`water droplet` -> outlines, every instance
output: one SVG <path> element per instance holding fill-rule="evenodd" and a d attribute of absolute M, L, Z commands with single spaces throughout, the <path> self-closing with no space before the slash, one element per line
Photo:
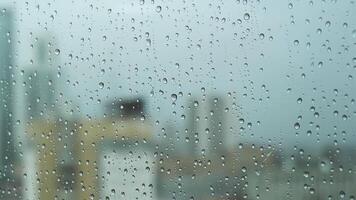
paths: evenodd
<path fill-rule="evenodd" d="M 302 98 L 298 98 L 297 101 L 298 104 L 301 104 L 303 100 Z"/>
<path fill-rule="evenodd" d="M 103 82 L 99 82 L 99 85 L 100 89 L 103 89 L 105 85 L 104 84 Z"/>
<path fill-rule="evenodd" d="M 310 188 L 309 190 L 310 194 L 314 194 L 315 193 L 315 189 L 314 188 Z"/>
<path fill-rule="evenodd" d="M 343 120 L 347 120 L 348 119 L 347 115 L 343 115 L 342 118 Z"/>
<path fill-rule="evenodd" d="M 156 12 L 160 13 L 162 9 L 162 7 L 161 6 L 157 6 L 156 8 Z"/>
<path fill-rule="evenodd" d="M 239 121 L 242 125 L 244 123 L 244 119 L 242 118 L 240 118 Z"/>
<path fill-rule="evenodd" d="M 319 117 L 319 113 L 317 112 L 315 112 L 314 115 L 314 117 L 318 118 Z"/>
<path fill-rule="evenodd" d="M 177 95 L 175 94 L 171 94 L 171 98 L 173 102 L 174 100 L 174 103 L 177 99 Z"/>
<path fill-rule="evenodd" d="M 294 127 L 296 130 L 300 129 L 300 125 L 297 121 L 294 125 Z"/>
<path fill-rule="evenodd" d="M 292 9 L 293 8 L 293 4 L 291 3 L 289 3 L 288 6 L 289 9 Z"/>
<path fill-rule="evenodd" d="M 55 49 L 54 53 L 57 55 L 61 54 L 60 53 L 60 50 L 59 49 Z"/>
<path fill-rule="evenodd" d="M 244 17 L 245 20 L 249 20 L 250 18 L 250 17 L 249 13 L 245 13 L 243 17 Z"/>
<path fill-rule="evenodd" d="M 265 37 L 266 36 L 262 33 L 261 34 L 260 32 L 259 37 L 262 41 Z"/>
<path fill-rule="evenodd" d="M 194 107 L 196 107 L 200 104 L 199 103 L 198 101 L 194 101 Z"/>

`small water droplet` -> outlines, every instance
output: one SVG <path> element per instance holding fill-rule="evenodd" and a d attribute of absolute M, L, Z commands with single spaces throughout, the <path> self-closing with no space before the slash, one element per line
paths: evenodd
<path fill-rule="evenodd" d="M 173 102 L 174 100 L 174 103 L 177 99 L 177 95 L 175 94 L 171 94 L 171 98 Z"/>
<path fill-rule="evenodd" d="M 294 127 L 296 130 L 300 129 L 300 125 L 297 121 L 294 125 Z"/>
<path fill-rule="evenodd" d="M 102 89 L 104 88 L 104 83 L 103 82 L 99 82 L 99 86 L 101 90 Z"/>
<path fill-rule="evenodd" d="M 303 100 L 302 98 L 298 98 L 297 101 L 298 104 L 301 104 Z"/>
<path fill-rule="evenodd" d="M 288 6 L 289 9 L 292 9 L 293 8 L 293 4 L 291 3 L 289 3 Z"/>
<path fill-rule="evenodd" d="M 157 6 L 156 8 L 156 12 L 160 13 L 162 9 L 162 7 L 161 6 Z"/>
<path fill-rule="evenodd" d="M 198 101 L 194 101 L 194 107 L 196 107 L 200 104 L 199 103 Z"/>
<path fill-rule="evenodd" d="M 57 55 L 61 54 L 60 53 L 60 50 L 59 49 L 55 49 L 54 53 Z"/>
<path fill-rule="evenodd" d="M 245 13 L 243 17 L 244 17 L 245 20 L 249 20 L 250 18 L 250 17 L 249 13 Z"/>

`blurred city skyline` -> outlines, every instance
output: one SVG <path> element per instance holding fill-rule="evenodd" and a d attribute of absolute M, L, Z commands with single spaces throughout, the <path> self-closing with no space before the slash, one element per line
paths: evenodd
<path fill-rule="evenodd" d="M 85 199 L 132 198 L 140 194 L 142 198 L 207 199 L 264 199 L 287 198 L 322 199 L 337 195 L 342 198 L 355 199 L 352 188 L 355 179 L 356 105 L 356 84 L 354 76 L 356 67 L 356 15 L 354 1 L 269 2 L 265 1 L 156 1 L 141 0 L 133 1 L 34 1 L 19 2 L 5 0 L 0 10 L 1 76 L 1 105 L 4 109 L 0 113 L 1 145 L 0 198 L 20 197 L 45 199 L 52 198 L 66 199 L 75 197 Z"/>

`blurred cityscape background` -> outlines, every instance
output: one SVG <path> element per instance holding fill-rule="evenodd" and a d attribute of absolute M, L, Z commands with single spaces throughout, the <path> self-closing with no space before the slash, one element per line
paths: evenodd
<path fill-rule="evenodd" d="M 180 17 L 186 21 L 195 20 L 191 10 L 196 7 L 195 3 L 177 3 L 179 12 L 188 14 L 171 18 L 167 13 L 171 7 L 153 2 L 138 1 L 134 3 L 121 3 L 131 9 L 105 7 L 115 3 L 97 4 L 90 1 L 71 3 L 76 9 L 91 10 L 89 15 L 72 12 L 66 24 L 69 28 L 60 32 L 51 29 L 52 25 L 62 27 L 64 21 L 55 21 L 64 10 L 62 4 L 54 1 L 42 2 L 31 1 L 11 4 L 0 12 L 0 199 L 187 199 L 191 200 L 244 199 L 355 199 L 356 170 L 355 121 L 356 110 L 355 97 L 356 39 L 355 22 L 344 22 L 356 15 L 348 13 L 345 17 L 335 18 L 333 23 L 345 27 L 347 36 L 340 35 L 320 44 L 314 39 L 309 40 L 328 50 L 335 42 L 337 47 L 330 57 L 318 58 L 318 49 L 311 50 L 312 58 L 305 58 L 293 47 L 302 42 L 289 35 L 293 42 L 288 45 L 285 56 L 272 48 L 267 50 L 254 44 L 268 36 L 253 29 L 262 29 L 257 22 L 244 25 L 241 20 L 247 21 L 257 17 L 259 12 L 260 1 L 246 11 L 241 10 L 241 19 L 231 22 L 226 26 L 241 24 L 242 36 L 233 36 L 236 47 L 227 45 L 222 34 L 225 26 L 216 25 L 203 29 L 208 31 L 210 49 L 200 54 L 203 41 L 195 40 L 201 36 L 188 35 L 191 30 L 200 26 L 179 25 Z M 268 70 L 257 61 L 265 57 L 263 52 L 283 57 L 280 61 L 267 60 L 266 64 L 276 62 L 284 62 L 291 67 L 276 75 L 273 68 L 265 75 L 253 75 Z M 170 28 L 162 25 L 173 21 L 183 28 L 185 33 L 173 32 L 159 39 L 160 31 L 168 32 Z M 197 25 L 216 21 L 223 23 L 231 18 L 214 17 L 201 18 L 197 16 Z M 346 11 L 356 11 L 354 2 L 350 1 L 339 7 Z M 208 3 L 202 7 L 218 9 L 231 5 Z M 105 12 L 109 20 L 95 19 L 96 13 Z M 239 52 L 241 47 L 248 52 L 258 51 L 250 57 Z M 293 21 L 287 32 L 293 32 L 294 14 L 286 19 Z M 80 23 L 85 24 L 85 31 L 75 32 Z M 327 69 L 335 64 L 342 65 L 346 69 Z M 180 49 L 176 51 L 162 50 L 163 46 Z M 311 75 L 310 79 L 299 86 L 300 80 Z M 333 6 L 322 4 L 324 13 Z M 36 25 L 35 32 L 22 28 Z M 314 19 L 324 20 L 317 14 L 306 20 Z M 121 39 L 131 41 L 122 41 L 114 37 L 115 29 Z M 91 35 L 95 30 L 109 34 Z M 246 1 L 236 1 L 243 5 L 252 5 Z M 132 8 L 149 4 L 138 11 Z M 29 19 L 39 22 L 24 25 Z M 314 74 L 319 68 L 327 68 L 322 72 Z M 152 8 L 147 15 L 154 16 L 149 18 L 143 13 Z M 328 34 L 338 33 L 336 27 Z M 286 9 L 292 9 L 294 5 L 287 4 Z M 326 32 L 330 22 L 325 21 Z M 41 19 L 42 15 L 49 16 L 46 20 Z M 169 54 L 179 52 L 176 57 Z M 71 40 L 79 40 L 79 45 Z"/>

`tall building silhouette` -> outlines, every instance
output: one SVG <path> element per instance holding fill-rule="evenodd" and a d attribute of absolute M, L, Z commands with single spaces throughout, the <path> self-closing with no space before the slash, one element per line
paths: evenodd
<path fill-rule="evenodd" d="M 42 118 L 49 118 L 55 115 L 55 79 L 53 71 L 50 67 L 51 63 L 51 57 L 47 56 L 51 50 L 47 45 L 48 41 L 44 38 L 40 38 L 37 43 L 35 59 L 35 63 L 31 66 L 25 69 L 24 82 L 26 83 L 25 96 L 25 106 L 27 118 L 30 120 Z"/>
<path fill-rule="evenodd" d="M 33 54 L 34 55 L 33 64 L 24 68 L 24 73 L 22 82 L 24 83 L 24 92 L 23 99 L 24 109 L 23 113 L 26 126 L 25 128 L 26 136 L 30 136 L 24 140 L 23 152 L 23 172 L 27 174 L 26 178 L 23 178 L 23 194 L 25 199 L 36 199 L 42 197 L 37 191 L 39 187 L 37 183 L 38 178 L 46 176 L 36 172 L 36 168 L 43 165 L 47 166 L 47 169 L 55 169 L 52 165 L 56 164 L 65 169 L 57 172 L 62 179 L 67 179 L 68 177 L 67 172 L 71 170 L 70 162 L 71 162 L 68 152 L 72 151 L 73 136 L 68 133 L 72 130 L 72 122 L 65 125 L 62 123 L 53 123 L 54 119 L 58 116 L 58 107 L 56 107 L 56 79 L 53 68 L 55 61 L 54 48 L 52 40 L 50 36 L 46 35 L 38 38 L 38 39 L 34 45 L 35 46 Z M 59 136 L 64 143 L 67 143 L 66 148 L 62 148 L 63 150 L 56 153 L 56 155 L 60 161 L 60 163 L 51 162 L 45 162 L 54 156 L 48 156 L 48 159 L 42 162 L 33 162 L 40 160 L 42 154 L 37 150 L 38 141 L 34 140 L 35 136 L 30 134 L 32 127 L 37 125 L 38 123 L 41 128 L 48 127 L 52 127 L 47 131 L 60 130 L 52 133 Z M 52 144 L 48 144 L 48 148 L 42 151 L 45 152 L 52 150 L 53 146 Z M 55 139 L 51 136 L 48 140 L 41 141 L 42 144 Z M 52 185 L 48 184 L 48 190 L 49 194 L 53 190 Z M 56 129 L 52 126 L 55 124 Z"/>
<path fill-rule="evenodd" d="M 14 160 L 15 160 L 13 138 L 13 110 L 13 82 L 14 78 L 13 69 L 12 39 L 12 14 L 10 10 L 5 10 L 4 12 L 0 12 L 0 70 L 0 108 L 0 146 L 0 162 L 1 178 L 8 178 L 12 176 L 11 168 L 13 168 Z"/>
<path fill-rule="evenodd" d="M 219 97 L 212 97 L 208 99 L 209 109 L 210 109 L 209 122 L 209 149 L 210 153 L 218 155 L 224 152 L 225 146 L 225 142 L 224 142 L 226 131 L 224 128 L 225 126 L 225 122 L 224 103 L 223 98 Z"/>
<path fill-rule="evenodd" d="M 187 109 L 187 121 L 186 128 L 184 131 L 186 139 L 185 144 L 185 151 L 191 156 L 198 156 L 203 153 L 218 156 L 224 153 L 227 147 L 226 142 L 226 127 L 228 123 L 227 113 L 225 113 L 225 99 L 221 96 L 216 96 L 212 95 L 206 99 L 201 99 L 197 98 L 188 100 Z"/>
<path fill-rule="evenodd" d="M 192 99 L 190 99 L 189 102 L 188 107 L 187 118 L 188 120 L 187 129 L 185 130 L 186 134 L 186 140 L 187 145 L 186 149 L 189 153 L 192 156 L 196 156 L 197 154 L 199 142 L 199 138 L 198 125 L 199 125 L 197 120 L 199 113 L 198 107 L 197 107 Z"/>

